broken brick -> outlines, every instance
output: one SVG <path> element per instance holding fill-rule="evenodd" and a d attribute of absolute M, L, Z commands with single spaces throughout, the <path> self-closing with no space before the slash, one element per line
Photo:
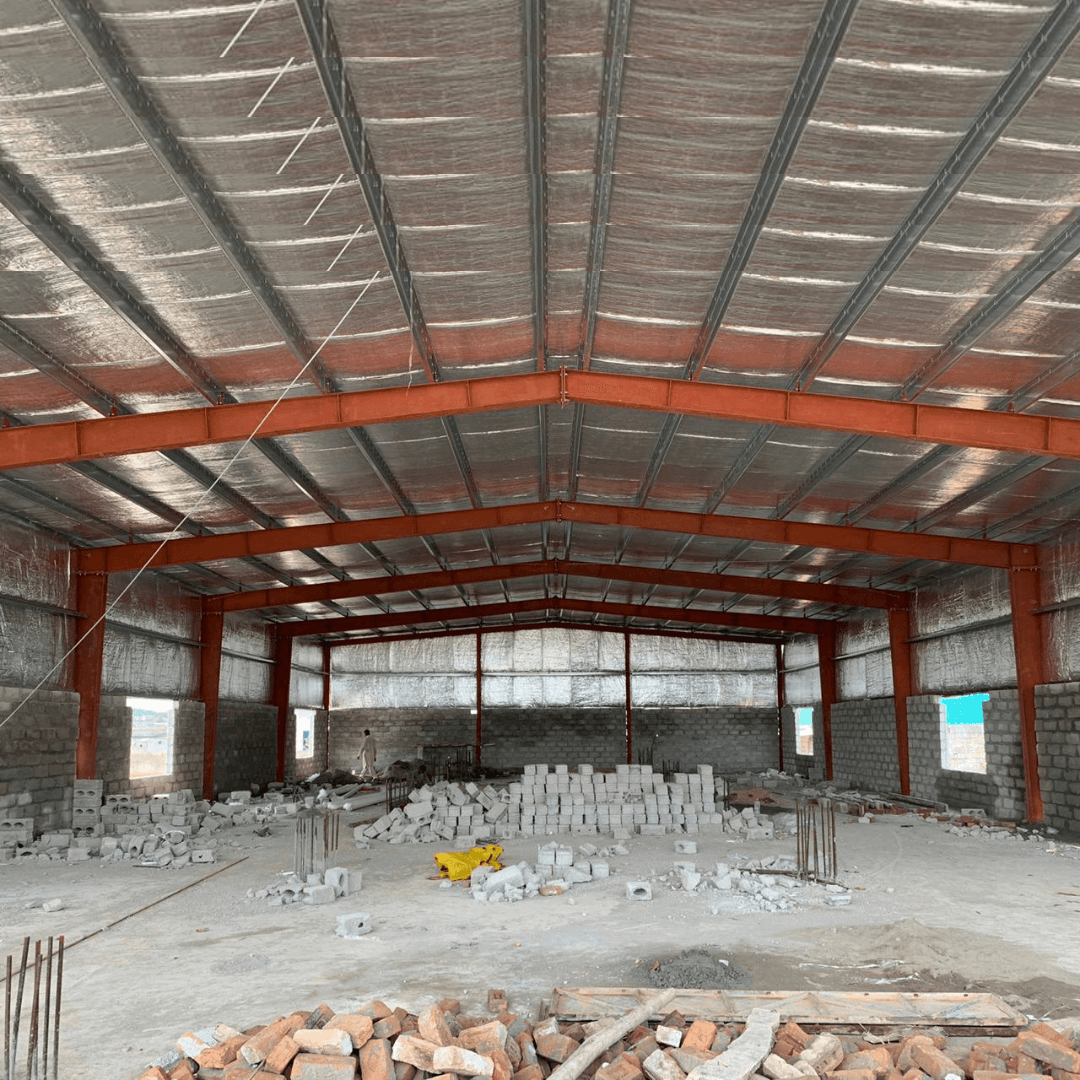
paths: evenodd
<path fill-rule="evenodd" d="M 539 1056 L 558 1063 L 564 1062 L 581 1045 L 577 1041 L 564 1034 L 544 1034 L 535 1038 L 536 1046 L 536 1051 Z"/>
<path fill-rule="evenodd" d="M 352 1080 L 356 1075 L 356 1059 L 350 1055 L 329 1055 L 300 1053 L 293 1061 L 290 1074 L 291 1080 Z"/>
<path fill-rule="evenodd" d="M 1080 1072 L 1080 1053 L 1059 1042 L 1031 1032 L 1020 1032 L 1015 1041 L 1015 1045 L 1020 1053 L 1056 1068 L 1071 1072 Z"/>
<path fill-rule="evenodd" d="M 347 1032 L 352 1040 L 354 1049 L 358 1049 L 367 1043 L 373 1036 L 374 1025 L 370 1016 L 363 1014 L 337 1014 L 325 1025 L 329 1029 L 339 1029 Z"/>
<path fill-rule="evenodd" d="M 840 1065 L 840 1071 L 871 1070 L 877 1078 L 884 1078 L 893 1068 L 893 1060 L 888 1050 L 884 1046 L 855 1052 L 846 1055 Z"/>
<path fill-rule="evenodd" d="M 507 1039 L 507 1032 L 505 1027 L 498 1019 L 488 1023 L 476 1026 L 462 1031 L 457 1041 L 460 1046 L 474 1051 L 481 1054 L 486 1054 L 496 1049 L 503 1050 Z"/>
<path fill-rule="evenodd" d="M 418 1013 L 417 1024 L 420 1037 L 427 1042 L 437 1045 L 451 1045 L 454 1041 L 454 1037 L 446 1020 L 446 1014 L 438 1005 L 434 1005 Z"/>
<path fill-rule="evenodd" d="M 385 1039 L 373 1038 L 366 1043 L 359 1051 L 359 1067 L 362 1080 L 395 1080 L 394 1064 L 389 1041 Z"/>
<path fill-rule="evenodd" d="M 248 1037 L 240 1034 L 209 1047 L 198 1055 L 196 1059 L 201 1070 L 212 1068 L 222 1069 L 236 1059 L 242 1046 L 247 1042 Z"/>
<path fill-rule="evenodd" d="M 499 1048 L 491 1051 L 485 1054 L 493 1063 L 494 1067 L 493 1076 L 493 1080 L 510 1080 L 513 1070 L 509 1057 L 503 1049 Z"/>
<path fill-rule="evenodd" d="M 396 1015 L 392 1014 L 375 1022 L 373 1026 L 374 1039 L 389 1039 L 400 1034 L 402 1028 L 400 1019 Z"/>
<path fill-rule="evenodd" d="M 300 1051 L 300 1046 L 292 1036 L 284 1036 L 269 1054 L 264 1063 L 264 1068 L 269 1072 L 284 1074 L 285 1070 Z"/>
<path fill-rule="evenodd" d="M 446 1072 L 473 1077 L 492 1077 L 494 1073 L 494 1064 L 491 1059 L 468 1049 L 458 1046 L 437 1047 L 433 1055 L 433 1071 Z"/>
<path fill-rule="evenodd" d="M 780 1027 L 775 1038 L 773 1049 L 774 1054 L 785 1059 L 789 1059 L 798 1055 L 809 1045 L 812 1037 L 794 1021 L 789 1021 Z"/>
<path fill-rule="evenodd" d="M 680 1046 L 686 1050 L 692 1050 L 705 1051 L 710 1050 L 718 1030 L 717 1024 L 704 1020 L 695 1020 L 685 1032 Z"/>
<path fill-rule="evenodd" d="M 437 1071 L 433 1065 L 433 1053 L 440 1045 L 420 1037 L 411 1035 L 402 1035 L 394 1041 L 392 1049 L 392 1059 L 397 1062 L 405 1062 L 411 1064 L 417 1068 L 429 1073 Z"/>
<path fill-rule="evenodd" d="M 326 1028 L 312 1029 L 302 1028 L 294 1033 L 293 1038 L 303 1052 L 326 1055 L 343 1056 L 351 1055 L 353 1048 L 351 1039 L 346 1031 L 339 1029 L 330 1029 Z"/>

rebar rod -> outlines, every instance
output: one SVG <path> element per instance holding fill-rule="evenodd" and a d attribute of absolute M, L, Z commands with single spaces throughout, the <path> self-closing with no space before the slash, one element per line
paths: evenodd
<path fill-rule="evenodd" d="M 27 1074 L 28 1080 L 38 1080 L 38 1036 L 42 957 L 40 940 L 36 940 L 35 945 L 34 974 L 34 988 L 32 1002 L 27 1057 Z"/>
<path fill-rule="evenodd" d="M 11 1054 L 8 1067 L 10 1074 L 14 1078 L 18 1054 L 18 1033 L 27 962 L 30 942 L 29 935 L 24 939 L 13 1020 Z"/>
<path fill-rule="evenodd" d="M 4 1035 L 4 1080 L 13 1080 L 10 1067 L 11 1061 L 11 998 L 12 976 L 12 958 L 9 954 L 6 959 L 6 981 Z"/>
<path fill-rule="evenodd" d="M 53 1047 L 52 1080 L 58 1080 L 58 1055 L 60 1024 L 64 948 L 65 936 L 59 935 L 58 942 L 56 988 L 53 1034 Z"/>
<path fill-rule="evenodd" d="M 53 937 L 49 936 L 47 944 L 45 986 L 45 995 L 43 1007 L 44 1023 L 42 1042 L 43 1053 L 41 1076 L 43 1080 L 47 1080 L 49 1064 L 50 1010 L 51 1002 L 51 988 L 53 972 Z"/>

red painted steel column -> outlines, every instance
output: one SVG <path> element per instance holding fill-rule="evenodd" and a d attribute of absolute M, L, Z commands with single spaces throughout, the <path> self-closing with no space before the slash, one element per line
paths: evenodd
<path fill-rule="evenodd" d="M 223 610 L 215 609 L 204 603 L 201 620 L 200 643 L 200 696 L 204 704 L 204 728 L 203 799 L 214 800 L 214 781 L 218 725 L 220 678 L 223 636 Z"/>
<path fill-rule="evenodd" d="M 277 727 L 276 780 L 282 783 L 285 778 L 286 750 L 290 696 L 293 638 L 291 634 L 278 631 L 275 642 L 272 701 L 277 707 Z"/>
<path fill-rule="evenodd" d="M 325 755 L 324 768 L 329 771 L 330 747 L 330 716 L 331 694 L 331 650 L 329 645 L 324 644 L 322 648 L 322 666 L 323 674 L 322 697 L 322 707 L 325 714 L 325 721 L 326 731 L 324 740 L 325 748 Z"/>
<path fill-rule="evenodd" d="M 783 646 L 780 642 L 775 645 L 777 688 L 778 732 L 778 766 L 780 771 L 784 770 L 783 719 L 783 711 L 785 703 L 784 692 L 784 671 Z"/>
<path fill-rule="evenodd" d="M 837 681 L 835 656 L 836 634 L 834 628 L 818 633 L 819 676 L 821 693 L 823 738 L 825 757 L 825 774 L 827 780 L 833 780 L 833 754 L 831 724 L 831 709 L 837 698 Z"/>
<path fill-rule="evenodd" d="M 96 761 L 100 714 L 100 706 L 108 583 L 108 574 L 78 572 L 76 576 L 76 608 L 86 618 L 80 621 L 77 630 L 85 627 L 82 638 L 74 648 L 74 689 L 79 695 L 78 732 L 76 755 L 76 779 L 93 779 L 96 775 Z"/>
<path fill-rule="evenodd" d="M 1009 576 L 1014 650 L 1016 662 L 1027 820 L 1035 823 L 1045 818 L 1038 768 L 1035 687 L 1048 681 L 1044 626 L 1037 612 L 1041 602 L 1041 573 L 1038 569 L 1012 570 Z"/>
<path fill-rule="evenodd" d="M 478 769 L 481 765 L 482 755 L 482 634 L 478 632 L 476 636 L 476 694 L 475 757 L 475 764 Z"/>
<path fill-rule="evenodd" d="M 909 795 L 911 791 L 908 728 L 907 699 L 916 693 L 911 646 L 909 640 L 911 633 L 909 608 L 889 610 L 890 652 L 894 693 L 894 707 L 900 789 L 900 794 Z"/>
<path fill-rule="evenodd" d="M 628 764 L 632 764 L 633 743 L 632 728 L 633 720 L 632 699 L 631 664 L 631 640 L 629 632 L 624 632 L 624 663 L 625 697 L 626 741 L 626 756 Z"/>

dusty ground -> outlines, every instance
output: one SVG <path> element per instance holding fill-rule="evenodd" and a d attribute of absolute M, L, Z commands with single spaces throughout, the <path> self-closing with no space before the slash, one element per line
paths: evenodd
<path fill-rule="evenodd" d="M 482 1012 L 488 988 L 506 988 L 512 1009 L 531 1014 L 554 986 L 647 986 L 652 966 L 699 946 L 745 973 L 739 985 L 756 989 L 989 990 L 1034 1016 L 1080 1014 L 1080 849 L 1067 845 L 997 843 L 946 834 L 942 826 L 906 816 L 879 818 L 873 825 L 840 824 L 838 849 L 843 881 L 854 889 L 851 907 L 806 906 L 783 913 L 711 913 L 707 897 L 678 891 L 659 880 L 675 859 L 672 837 L 631 840 L 629 856 L 612 858 L 613 878 L 576 887 L 567 896 L 496 905 L 476 903 L 462 887 L 444 888 L 434 879 L 433 845 L 342 847 L 337 862 L 363 871 L 363 892 L 333 905 L 274 907 L 245 895 L 291 869 L 292 827 L 283 824 L 265 839 L 238 828 L 214 867 L 160 870 L 119 863 L 0 865 L 0 958 L 20 950 L 22 938 L 67 935 L 60 1073 L 68 1080 L 131 1080 L 183 1032 L 223 1021 L 243 1028 L 325 1000 L 336 1008 L 375 997 L 413 1008 L 449 995 Z M 698 868 L 773 854 L 794 856 L 793 838 L 743 843 L 715 831 L 698 837 Z M 369 910 L 376 930 L 360 940 L 344 941 L 333 934 L 338 913 Z M 655 899 L 646 903 L 625 900 L 626 879 L 652 878 Z M 537 839 L 507 842 L 504 861 L 536 860 Z M 62 897 L 65 909 L 50 916 L 27 904 Z"/>

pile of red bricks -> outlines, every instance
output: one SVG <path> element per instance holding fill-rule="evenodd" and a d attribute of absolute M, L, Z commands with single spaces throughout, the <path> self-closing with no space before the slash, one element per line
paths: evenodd
<path fill-rule="evenodd" d="M 532 1025 L 507 1010 L 503 991 L 489 991 L 488 1009 L 494 1016 L 462 1016 L 458 1000 L 445 999 L 415 1015 L 376 1000 L 351 1013 L 335 1014 L 325 1003 L 311 1012 L 297 1012 L 243 1032 L 220 1025 L 211 1033 L 187 1033 L 176 1043 L 182 1056 L 171 1066 L 152 1065 L 138 1080 L 389 1080 L 453 1080 L 472 1076 L 488 1080 L 544 1080 L 587 1039 L 614 1022 L 608 1019 L 588 1023 L 560 1022 L 553 1017 Z M 778 1029 L 769 1055 L 735 1065 L 731 1075 L 753 1080 L 1029 1080 L 1045 1075 L 1055 1080 L 1080 1080 L 1080 1055 L 1070 1037 L 1043 1023 L 1037 1023 L 1013 1039 L 981 1042 L 909 1033 L 892 1041 L 827 1033 L 812 1035 L 791 1021 Z M 700 1076 L 721 1065 L 716 1060 L 743 1032 L 744 1024 L 688 1020 L 675 1011 L 656 1024 L 636 1027 L 585 1067 L 580 1076 L 597 1080 L 681 1080 L 712 1061 Z"/>
<path fill-rule="evenodd" d="M 1047 1075 L 1056 1080 L 1071 1080 L 1080 1075 L 1080 1057 L 1072 1038 L 1045 1023 L 1037 1023 L 1010 1040 L 979 1041 L 950 1039 L 940 1035 L 910 1034 L 900 1040 L 883 1044 L 832 1034 L 810 1035 L 796 1024 L 789 1022 L 780 1028 L 771 1055 L 765 1059 L 759 1071 L 770 1080 L 799 1080 L 803 1077 L 827 1076 L 831 1080 L 928 1080 L 1017 1080 Z"/>
<path fill-rule="evenodd" d="M 550 1021 L 535 1028 L 506 1010 L 505 994 L 497 990 L 489 993 L 489 1008 L 496 1017 L 462 1016 L 459 1002 L 447 998 L 415 1015 L 376 1000 L 351 1013 L 335 1013 L 327 1005 L 277 1018 L 270 1024 L 240 1032 L 221 1024 L 211 1033 L 187 1033 L 176 1043 L 183 1057 L 170 1067 L 150 1066 L 138 1080 L 250 1080 L 353 1080 L 414 1080 L 418 1075 L 453 1080 L 466 1075 L 501 1080 L 544 1080 L 555 1064 L 580 1044 Z"/>

